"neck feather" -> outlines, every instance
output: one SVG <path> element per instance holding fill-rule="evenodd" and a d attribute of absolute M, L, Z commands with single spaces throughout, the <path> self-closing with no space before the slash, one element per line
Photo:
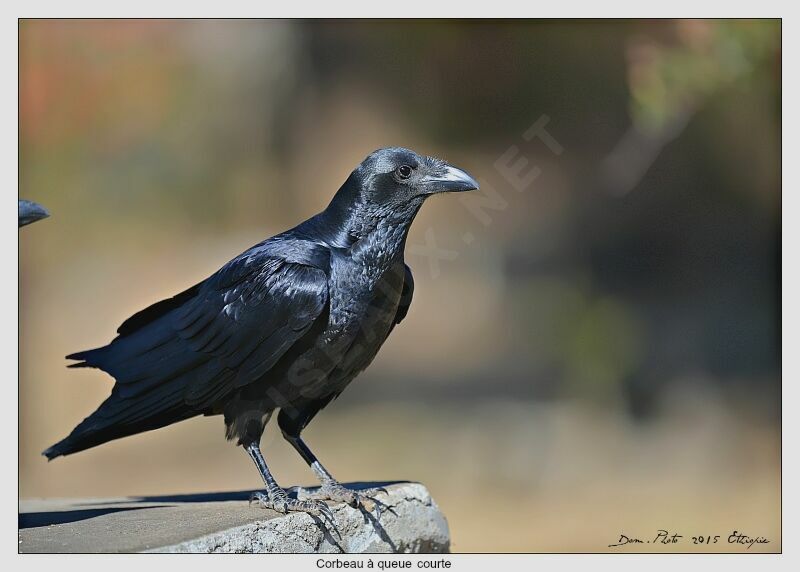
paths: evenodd
<path fill-rule="evenodd" d="M 382 237 L 397 243 L 398 248 L 403 248 L 409 228 L 423 201 L 421 196 L 407 203 L 383 206 L 377 206 L 365 200 L 358 183 L 352 174 L 334 197 L 326 209 L 307 222 L 315 234 L 322 237 L 329 245 L 341 248 L 349 248 L 371 235 Z"/>

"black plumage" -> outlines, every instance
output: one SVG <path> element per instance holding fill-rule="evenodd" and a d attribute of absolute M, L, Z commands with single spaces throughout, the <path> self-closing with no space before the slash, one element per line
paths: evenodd
<path fill-rule="evenodd" d="M 323 212 L 287 231 L 266 240 L 239 255 L 206 280 L 169 299 L 157 303 L 133 315 L 118 328 L 118 336 L 107 346 L 67 356 L 79 362 L 69 367 L 94 367 L 110 373 L 116 381 L 109 398 L 64 439 L 43 452 L 49 458 L 74 453 L 120 437 L 147 431 L 199 415 L 223 414 L 228 438 L 245 447 L 263 475 L 268 493 L 260 497 L 263 505 L 284 510 L 327 511 L 323 502 L 291 500 L 274 482 L 257 446 L 271 413 L 279 409 L 278 423 L 283 433 L 318 474 L 326 498 L 358 503 L 358 495 L 340 486 L 321 465 L 300 438 L 300 432 L 321 408 L 335 398 L 358 373 L 368 366 L 395 325 L 406 316 L 413 293 L 413 278 L 402 257 L 408 230 L 424 199 L 436 192 L 473 190 L 479 186 L 468 174 L 440 160 L 419 155 L 407 149 L 391 148 L 373 152 L 354 170 Z"/>

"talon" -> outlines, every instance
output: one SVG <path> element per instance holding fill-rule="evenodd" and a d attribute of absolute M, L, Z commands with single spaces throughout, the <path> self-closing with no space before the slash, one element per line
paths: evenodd
<path fill-rule="evenodd" d="M 320 509 L 319 509 L 321 513 L 332 521 L 335 522 L 336 520 L 332 511 L 329 506 L 325 503 L 321 503 Z"/>
<path fill-rule="evenodd" d="M 263 493 L 255 492 L 250 495 L 249 499 L 248 506 L 252 506 L 253 502 L 257 502 L 263 506 L 268 502 Z"/>
<path fill-rule="evenodd" d="M 334 528 L 338 529 L 338 521 L 333 511 L 326 506 L 327 515 Z"/>

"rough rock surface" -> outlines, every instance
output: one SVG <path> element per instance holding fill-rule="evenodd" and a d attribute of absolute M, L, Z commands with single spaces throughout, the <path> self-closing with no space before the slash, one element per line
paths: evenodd
<path fill-rule="evenodd" d="M 283 515 L 248 504 L 249 492 L 207 494 L 100 500 L 21 500 L 19 523 L 19 552 L 136 552 L 259 553 L 412 552 L 447 552 L 449 548 L 449 532 L 446 520 L 424 486 L 419 483 L 361 483 L 349 486 L 364 488 L 383 485 L 388 491 L 375 496 L 383 505 L 379 523 L 373 514 L 341 504 L 332 506 L 336 521 L 336 528 L 318 518 L 300 512 Z"/>

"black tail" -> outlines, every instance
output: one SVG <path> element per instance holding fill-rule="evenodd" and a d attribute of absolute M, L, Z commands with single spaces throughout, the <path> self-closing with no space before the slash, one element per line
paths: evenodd
<path fill-rule="evenodd" d="M 197 412 L 184 407 L 165 410 L 154 416 L 144 416 L 135 414 L 139 404 L 143 410 L 148 408 L 148 400 L 144 399 L 132 406 L 129 400 L 122 409 L 121 399 L 113 392 L 110 397 L 92 414 L 83 421 L 64 439 L 42 452 L 49 460 L 81 451 L 100 445 L 109 441 L 155 429 L 195 416 Z"/>
<path fill-rule="evenodd" d="M 100 348 L 78 352 L 66 356 L 66 359 L 75 360 L 80 360 L 79 363 L 74 363 L 67 366 L 69 368 L 98 367 L 100 366 L 96 362 L 96 356 L 103 353 L 109 346 L 105 346 Z"/>
<path fill-rule="evenodd" d="M 66 358 L 80 361 L 69 366 L 73 368 L 92 367 L 108 373 L 117 380 L 110 397 L 93 413 L 79 424 L 66 438 L 42 452 L 49 459 L 81 451 L 120 438 L 155 429 L 202 414 L 203 408 L 193 408 L 186 396 L 191 383 L 197 379 L 209 381 L 228 373 L 221 364 L 210 370 L 207 366 L 211 354 L 193 351 L 191 340 L 185 340 L 177 334 L 172 322 L 173 312 L 198 293 L 199 284 L 172 298 L 156 303 L 126 320 L 118 330 L 119 335 L 106 346 L 71 354 Z M 201 386 L 205 387 L 214 385 L 206 383 Z"/>
<path fill-rule="evenodd" d="M 198 412 L 190 410 L 180 397 L 185 390 L 185 383 L 167 384 L 129 395 L 130 389 L 116 384 L 109 398 L 100 405 L 97 410 L 77 425 L 66 438 L 46 449 L 43 453 L 49 460 L 88 449 L 116 439 L 159 428 L 198 415 Z M 67 367 L 87 367 L 98 368 L 105 371 L 113 370 L 114 361 L 131 343 L 118 343 L 98 348 L 79 352 L 67 356 L 68 359 L 83 360 Z"/>

